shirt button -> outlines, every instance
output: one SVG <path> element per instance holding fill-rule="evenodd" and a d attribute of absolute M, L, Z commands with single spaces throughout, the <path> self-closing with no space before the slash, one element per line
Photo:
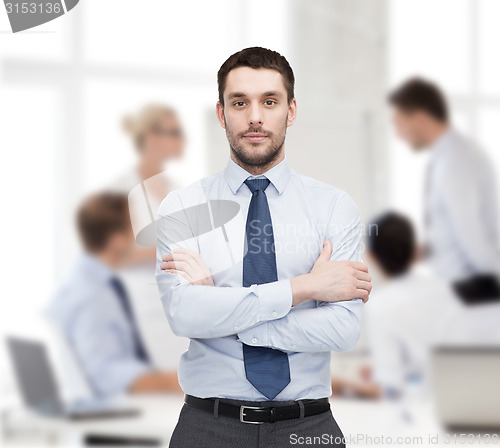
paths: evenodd
<path fill-rule="evenodd" d="M 293 345 L 291 346 L 293 350 L 294 349 L 296 348 L 296 345 Z"/>
<path fill-rule="evenodd" d="M 253 338 L 252 341 L 253 343 L 257 343 L 257 339 L 255 338 Z"/>
<path fill-rule="evenodd" d="M 273 312 L 272 315 L 274 317 L 278 316 L 277 315 L 277 312 Z"/>
<path fill-rule="evenodd" d="M 234 330 L 238 330 L 240 328 L 238 326 L 234 326 Z"/>

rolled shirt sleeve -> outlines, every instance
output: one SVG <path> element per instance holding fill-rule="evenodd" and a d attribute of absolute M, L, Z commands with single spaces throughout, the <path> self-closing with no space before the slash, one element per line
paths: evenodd
<path fill-rule="evenodd" d="M 98 301 L 89 301 L 80 307 L 69 330 L 69 341 L 74 350 L 87 378 L 98 395 L 109 396 L 126 393 L 131 384 L 142 375 L 153 370 L 152 366 L 136 357 L 133 348 L 133 342 L 131 330 L 124 316 L 120 315 L 120 310 L 114 309 L 115 304 L 112 298 L 103 294 Z"/>
<path fill-rule="evenodd" d="M 94 381 L 100 394 L 106 396 L 118 395 L 126 393 L 134 382 L 141 377 L 152 372 L 154 369 L 150 365 L 132 357 L 125 357 L 121 359 L 110 360 L 108 363 L 104 363 L 94 371 Z"/>

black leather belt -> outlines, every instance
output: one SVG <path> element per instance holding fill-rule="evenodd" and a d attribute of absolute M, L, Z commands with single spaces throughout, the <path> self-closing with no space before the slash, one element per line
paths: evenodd
<path fill-rule="evenodd" d="M 241 406 L 227 403 L 219 399 L 218 408 L 218 414 L 224 416 L 238 419 L 244 423 L 261 424 L 265 422 L 273 423 L 277 421 L 298 418 L 300 417 L 300 406 L 298 402 L 292 405 L 277 406 L 273 407 L 268 405 L 258 406 Z M 304 406 L 304 417 L 320 414 L 330 410 L 330 403 L 328 398 L 322 398 L 320 399 L 310 399 L 300 400 Z M 213 414 L 216 402 L 216 398 L 201 398 L 186 394 L 184 400 L 187 405 Z"/>

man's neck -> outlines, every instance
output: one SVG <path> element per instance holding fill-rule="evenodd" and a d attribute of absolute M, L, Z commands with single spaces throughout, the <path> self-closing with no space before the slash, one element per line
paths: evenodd
<path fill-rule="evenodd" d="M 450 128 L 450 127 L 449 123 L 437 123 L 429 130 L 428 139 L 429 143 L 428 146 L 431 146 L 435 144 Z"/>
<path fill-rule="evenodd" d="M 119 260 L 114 254 L 104 251 L 102 252 L 92 254 L 100 261 L 111 269 L 115 269 L 118 268 L 119 264 Z"/>
<path fill-rule="evenodd" d="M 161 163 L 157 163 L 152 160 L 141 159 L 137 165 L 137 169 L 139 176 L 142 181 L 146 180 L 164 171 L 164 167 Z"/>
<path fill-rule="evenodd" d="M 233 152 L 231 151 L 230 157 L 235 163 L 245 170 L 251 174 L 255 176 L 262 174 L 268 171 L 272 168 L 277 165 L 284 160 L 285 155 L 284 150 L 284 146 L 276 158 L 270 162 L 263 165 L 248 165 L 242 162 L 242 161 L 235 157 Z"/>

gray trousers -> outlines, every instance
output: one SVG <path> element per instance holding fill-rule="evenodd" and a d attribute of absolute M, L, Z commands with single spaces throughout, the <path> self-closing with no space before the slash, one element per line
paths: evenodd
<path fill-rule="evenodd" d="M 304 417 L 302 404 L 299 400 L 302 412 L 299 418 L 268 423 L 258 424 L 242 423 L 237 419 L 218 415 L 216 408 L 213 414 L 184 404 L 181 410 L 178 421 L 170 440 L 169 448 L 274 448 L 300 446 L 332 446 L 345 448 L 344 437 L 332 414 L 331 410 L 314 416 Z M 259 406 L 259 402 L 225 399 L 219 399 L 224 402 L 238 405 Z M 277 406 L 293 404 L 295 401 L 270 401 L 265 405 Z"/>

